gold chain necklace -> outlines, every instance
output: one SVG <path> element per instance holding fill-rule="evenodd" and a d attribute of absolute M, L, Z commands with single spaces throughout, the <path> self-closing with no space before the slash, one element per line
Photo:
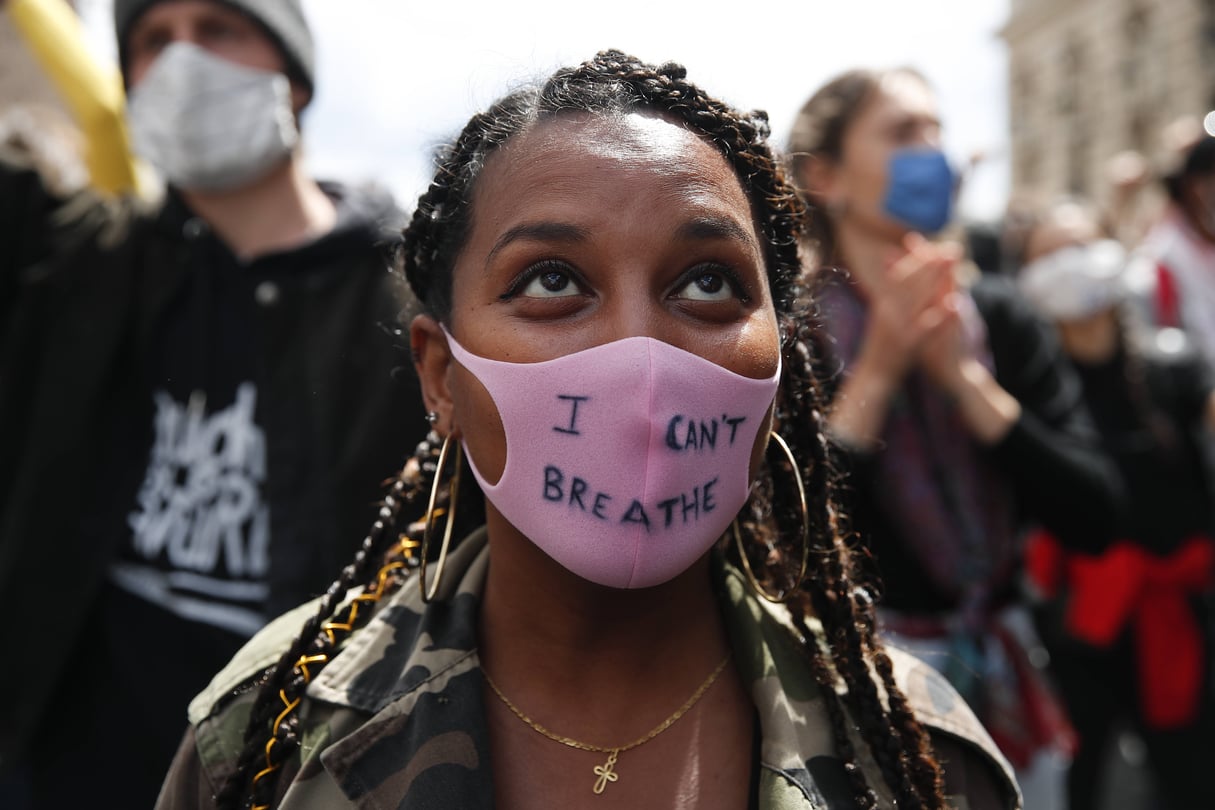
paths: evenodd
<path fill-rule="evenodd" d="M 595 766 L 593 771 L 597 778 L 593 788 L 593 794 L 602 794 L 608 783 L 617 782 L 618 774 L 614 769 L 619 755 L 650 741 L 669 728 L 691 709 L 713 684 L 724 669 L 732 656 L 729 652 L 683 705 L 647 734 L 629 743 L 613 747 L 595 745 L 578 741 L 555 733 L 531 719 L 510 701 L 484 669 L 482 671 L 487 682 L 496 695 L 515 716 L 532 729 L 550 740 L 575 749 L 609 754 L 605 764 Z"/>

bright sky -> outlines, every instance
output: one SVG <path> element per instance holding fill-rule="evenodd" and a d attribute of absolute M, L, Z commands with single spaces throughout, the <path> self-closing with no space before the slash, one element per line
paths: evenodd
<path fill-rule="evenodd" d="M 309 164 L 318 176 L 352 181 L 373 180 L 388 185 L 407 210 L 429 180 L 432 148 L 455 134 L 471 114 L 517 84 L 546 75 L 556 66 L 582 61 L 601 49 L 615 47 L 652 62 L 675 60 L 687 66 L 690 79 L 739 107 L 767 109 L 777 144 L 783 144 L 797 110 L 814 89 L 836 73 L 855 66 L 886 67 L 909 64 L 925 73 L 940 93 L 947 152 L 960 162 L 978 150 L 990 156 L 967 180 L 960 205 L 964 216 L 992 219 L 1001 213 L 1008 187 L 1005 47 L 996 34 L 1009 14 L 1009 0 L 761 0 L 757 2 L 628 0 L 576 3 L 569 0 L 472 0 L 420 3 L 395 0 L 303 0 L 318 43 L 318 92 L 303 122 Z M 111 0 L 77 0 L 98 52 L 113 59 Z"/>

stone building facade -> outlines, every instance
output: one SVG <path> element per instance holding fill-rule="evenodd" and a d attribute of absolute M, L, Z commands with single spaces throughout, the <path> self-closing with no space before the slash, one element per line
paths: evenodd
<path fill-rule="evenodd" d="M 1016 198 L 1078 194 L 1103 204 L 1111 193 L 1106 171 L 1111 158 L 1127 149 L 1141 153 L 1152 167 L 1162 160 L 1167 147 L 1164 126 L 1184 115 L 1198 120 L 1215 107 L 1215 0 L 1011 0 L 1011 14 L 1001 34 L 1009 51 L 1009 92 L 1012 164 L 1011 193 Z"/>

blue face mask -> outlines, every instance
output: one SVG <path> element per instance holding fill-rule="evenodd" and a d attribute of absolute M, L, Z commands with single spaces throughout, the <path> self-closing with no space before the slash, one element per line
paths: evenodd
<path fill-rule="evenodd" d="M 891 156 L 888 166 L 888 186 L 883 205 L 884 212 L 916 231 L 927 234 L 939 232 L 950 221 L 957 178 L 945 155 L 939 150 L 927 148 L 900 149 Z"/>

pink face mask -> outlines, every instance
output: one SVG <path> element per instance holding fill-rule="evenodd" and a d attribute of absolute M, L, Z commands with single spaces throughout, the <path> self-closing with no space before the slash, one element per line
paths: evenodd
<path fill-rule="evenodd" d="M 508 521 L 565 568 L 589 581 L 616 588 L 644 588 L 664 583 L 689 568 L 725 531 L 749 496 L 749 460 L 754 440 L 777 390 L 780 370 L 770 379 L 752 379 L 732 372 L 698 356 L 649 337 L 627 338 L 540 363 L 508 363 L 473 355 L 446 334 L 454 358 L 484 385 L 498 408 L 505 430 L 507 458 L 500 480 L 492 485 L 481 475 L 470 453 L 469 463 L 487 498 Z"/>

